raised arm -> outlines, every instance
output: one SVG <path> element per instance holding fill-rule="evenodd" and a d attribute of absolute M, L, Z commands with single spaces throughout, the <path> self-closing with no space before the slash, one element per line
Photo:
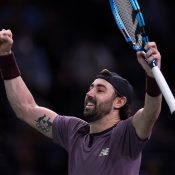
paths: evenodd
<path fill-rule="evenodd" d="M 162 96 L 159 88 L 153 76 L 151 68 L 150 68 L 147 63 L 151 62 L 154 58 L 155 59 L 159 68 L 161 67 L 161 56 L 158 50 L 155 42 L 149 42 L 145 47 L 146 53 L 144 52 L 138 52 L 137 55 L 138 60 L 141 65 L 145 71 L 146 75 L 146 90 L 144 106 L 142 109 L 138 110 L 134 116 L 133 120 L 133 124 L 135 128 L 137 135 L 142 139 L 148 138 L 151 134 L 151 132 L 155 122 L 159 116 L 161 110 Z"/>
<path fill-rule="evenodd" d="M 38 106 L 35 101 L 32 95 L 27 87 L 21 77 L 21 74 L 17 65 L 15 59 L 14 55 L 11 50 L 13 42 L 11 30 L 1 30 L 0 33 L 0 69 L 3 80 L 4 78 L 5 88 L 8 100 L 17 117 L 29 124 L 31 126 L 35 128 L 43 134 L 51 138 L 52 138 L 52 125 L 53 121 L 57 114 L 54 112 L 46 108 Z"/>

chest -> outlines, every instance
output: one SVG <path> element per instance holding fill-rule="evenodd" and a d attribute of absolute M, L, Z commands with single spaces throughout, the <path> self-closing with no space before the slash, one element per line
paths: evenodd
<path fill-rule="evenodd" d="M 93 175 L 94 172 L 99 173 L 99 174 L 105 171 L 105 169 L 109 166 L 110 166 L 112 158 L 111 149 L 111 143 L 110 136 L 100 137 L 90 137 L 88 134 L 87 136 L 80 138 L 77 139 L 75 143 L 71 145 L 71 148 L 69 154 L 69 167 L 71 170 L 72 171 L 76 171 L 78 170 L 80 172 L 75 172 L 79 174 L 83 172 L 87 172 L 89 174 Z"/>

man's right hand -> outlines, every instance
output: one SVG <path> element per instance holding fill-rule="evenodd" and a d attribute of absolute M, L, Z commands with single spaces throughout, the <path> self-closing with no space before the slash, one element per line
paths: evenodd
<path fill-rule="evenodd" d="M 13 44 L 12 34 L 11 30 L 7 30 L 3 29 L 0 31 L 0 56 L 5 55 L 7 55 L 11 53 L 11 49 Z"/>

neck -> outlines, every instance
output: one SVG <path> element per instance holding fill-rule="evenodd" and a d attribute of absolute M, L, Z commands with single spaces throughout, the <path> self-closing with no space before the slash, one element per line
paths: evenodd
<path fill-rule="evenodd" d="M 105 116 L 101 119 L 97 121 L 90 123 L 90 133 L 98 133 L 103 131 L 109 128 L 110 128 L 116 124 L 120 121 L 120 118 L 118 114 L 117 116 L 115 112 L 115 115 L 111 115 L 111 114 Z"/>

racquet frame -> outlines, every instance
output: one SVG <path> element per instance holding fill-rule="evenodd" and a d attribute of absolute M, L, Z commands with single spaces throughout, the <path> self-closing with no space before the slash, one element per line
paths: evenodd
<path fill-rule="evenodd" d="M 154 77 L 163 95 L 165 100 L 167 103 L 169 108 L 172 115 L 175 116 L 175 99 L 164 77 L 162 73 L 157 65 L 155 60 L 153 60 L 149 65 L 152 70 Z M 135 44 L 132 38 L 129 34 L 118 12 L 118 8 L 115 2 L 115 0 L 109 0 L 112 12 L 118 27 L 123 35 L 127 43 L 131 45 L 133 50 L 137 52 L 138 51 L 140 51 L 145 50 L 140 46 Z M 131 3 L 134 11 L 135 11 L 138 22 L 139 27 L 142 32 L 142 39 L 145 46 L 149 41 L 147 34 L 146 36 L 145 28 L 145 24 L 143 16 L 140 10 L 139 4 L 138 4 L 137 0 L 129 0 L 127 1 L 131 1 L 127 3 Z"/>

